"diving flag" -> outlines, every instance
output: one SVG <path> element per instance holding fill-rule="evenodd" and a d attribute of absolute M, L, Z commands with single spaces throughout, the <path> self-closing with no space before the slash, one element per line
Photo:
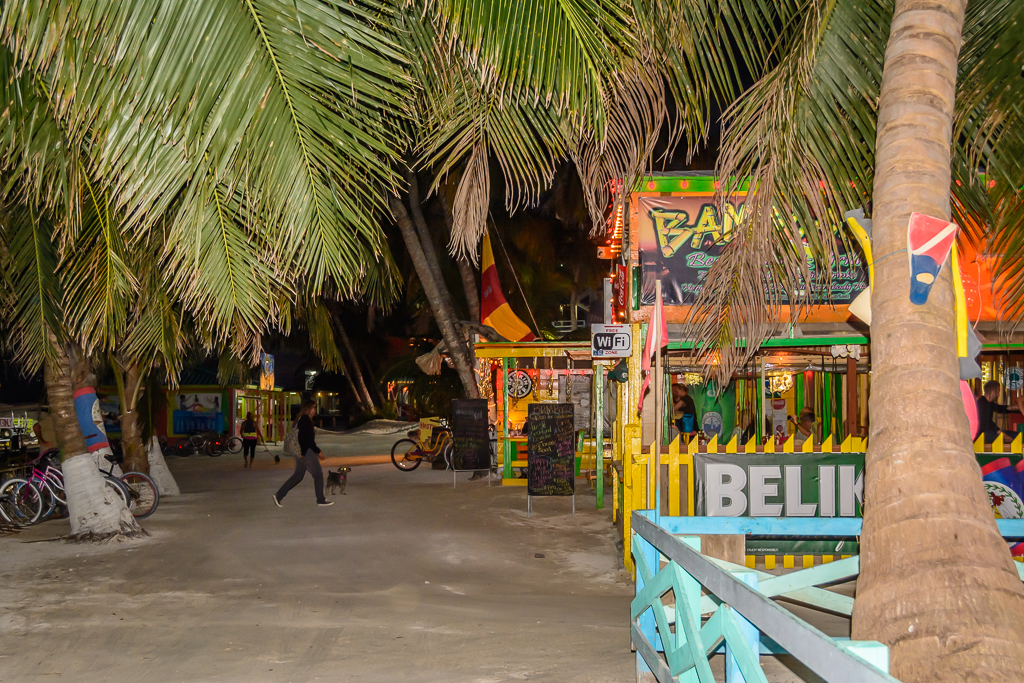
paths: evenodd
<path fill-rule="evenodd" d="M 927 300 L 931 289 L 945 260 L 949 256 L 958 228 L 955 223 L 918 213 L 912 213 L 908 227 L 908 254 L 910 259 L 911 277 L 910 300 L 916 305 L 923 305 Z"/>
<path fill-rule="evenodd" d="M 639 397 L 638 412 L 642 411 L 643 399 L 651 380 L 651 370 L 653 357 L 662 348 L 668 346 L 668 338 L 667 325 L 664 317 L 662 299 L 660 293 L 651 312 L 642 360 L 642 369 L 646 372 L 644 382 Z"/>
<path fill-rule="evenodd" d="M 483 239 L 481 287 L 481 322 L 493 328 L 502 336 L 512 341 L 534 341 L 536 337 L 525 324 L 512 310 L 503 296 L 488 234 L 485 232 Z"/>

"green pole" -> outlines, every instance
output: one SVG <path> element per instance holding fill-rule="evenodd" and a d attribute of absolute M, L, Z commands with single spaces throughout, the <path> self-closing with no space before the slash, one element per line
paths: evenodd
<path fill-rule="evenodd" d="M 801 372 L 797 372 L 795 378 L 795 410 L 798 417 L 804 406 L 804 374 Z"/>
<path fill-rule="evenodd" d="M 662 395 L 663 399 L 661 415 L 662 421 L 662 445 L 667 445 L 669 442 L 669 436 L 671 423 L 672 409 L 672 398 L 670 388 L 671 384 L 669 380 L 670 374 L 664 373 L 662 377 Z"/>
<path fill-rule="evenodd" d="M 834 415 L 836 419 L 836 428 L 837 440 L 841 440 L 845 439 L 845 435 L 843 413 L 843 376 L 839 374 L 834 374 L 834 390 L 833 394 L 835 403 Z M 857 381 L 855 376 L 853 381 Z"/>
<path fill-rule="evenodd" d="M 501 390 L 503 410 L 503 433 L 504 437 L 503 446 L 503 479 L 512 479 L 512 458 L 513 444 L 510 440 L 509 427 L 508 394 L 508 382 L 509 360 L 507 357 L 502 357 L 502 377 Z"/>
<path fill-rule="evenodd" d="M 823 423 L 822 440 L 826 439 L 832 434 L 832 417 L 831 400 L 833 385 L 832 375 L 825 375 L 823 378 L 822 404 L 823 408 L 819 413 L 822 417 Z"/>
<path fill-rule="evenodd" d="M 595 415 L 595 473 L 596 509 L 603 509 L 603 476 L 604 454 L 603 432 L 604 422 L 604 364 L 594 363 L 593 368 Z"/>

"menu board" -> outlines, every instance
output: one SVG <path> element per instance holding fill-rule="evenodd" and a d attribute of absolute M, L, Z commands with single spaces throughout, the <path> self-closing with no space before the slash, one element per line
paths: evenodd
<path fill-rule="evenodd" d="M 491 465 L 490 438 L 488 428 L 488 403 L 486 399 L 452 399 L 452 435 L 454 447 L 453 462 L 455 470 L 489 470 Z"/>
<path fill-rule="evenodd" d="M 533 403 L 528 406 L 528 496 L 574 496 L 575 475 L 574 426 L 574 408 L 572 403 Z"/>

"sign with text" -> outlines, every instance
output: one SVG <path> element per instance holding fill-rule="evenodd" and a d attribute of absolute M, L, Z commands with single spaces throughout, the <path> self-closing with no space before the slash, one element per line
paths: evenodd
<path fill-rule="evenodd" d="M 632 356 L 632 333 L 631 326 L 623 324 L 595 324 L 591 326 L 592 332 L 592 358 L 625 358 Z"/>
<path fill-rule="evenodd" d="M 452 403 L 452 436 L 454 447 L 453 463 L 456 470 L 486 470 L 490 468 L 490 440 L 488 428 L 488 403 L 486 399 L 454 399 Z"/>
<path fill-rule="evenodd" d="M 574 422 L 573 404 L 569 403 L 533 403 L 528 406 L 529 431 L 527 440 L 528 450 L 528 496 L 574 496 L 575 475 Z"/>
<path fill-rule="evenodd" d="M 864 491 L 864 453 L 778 453 L 752 456 L 743 454 L 694 454 L 695 508 L 698 516 L 803 517 L 861 517 Z"/>
<path fill-rule="evenodd" d="M 643 272 L 642 305 L 653 305 L 656 278 L 661 280 L 664 306 L 693 304 L 702 290 L 708 271 L 734 237 L 736 227 L 744 220 L 745 196 L 740 195 L 725 203 L 723 212 L 715 205 L 713 193 L 693 193 L 686 196 L 660 197 L 640 197 L 638 205 L 640 256 Z M 866 270 L 858 253 L 847 249 L 841 234 L 842 224 L 836 223 L 836 259 L 829 281 L 818 273 L 815 264 L 809 260 L 811 280 L 806 284 L 811 304 L 848 304 L 868 285 Z M 766 272 L 765 287 L 769 289 L 775 286 Z M 779 291 L 782 303 L 788 302 L 787 292 Z"/>

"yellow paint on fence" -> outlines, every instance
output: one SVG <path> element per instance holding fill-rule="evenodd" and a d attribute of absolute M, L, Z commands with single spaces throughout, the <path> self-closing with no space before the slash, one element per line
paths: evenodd
<path fill-rule="evenodd" d="M 977 453 L 983 453 L 985 450 L 984 437 L 984 433 L 980 433 L 978 437 L 974 443 L 974 451 Z"/>
<path fill-rule="evenodd" d="M 738 434 L 734 434 L 731 440 L 726 444 L 725 449 L 725 453 L 729 454 L 733 454 L 737 453 L 738 445 Z"/>
<path fill-rule="evenodd" d="M 1022 438 L 1024 438 L 1024 433 L 1018 433 L 1011 443 L 1010 448 L 1010 453 L 1021 454 L 1022 452 Z"/>
<path fill-rule="evenodd" d="M 829 453 L 833 452 L 833 437 L 831 434 L 821 443 L 821 453 Z"/>
<path fill-rule="evenodd" d="M 755 560 L 755 556 L 747 555 L 745 558 L 745 566 L 750 569 L 754 569 L 756 564 Z"/>
<path fill-rule="evenodd" d="M 1003 433 L 1000 431 L 998 435 L 992 444 L 991 451 L 993 453 L 1000 453 L 1004 452 Z"/>
<path fill-rule="evenodd" d="M 719 447 L 717 434 L 715 434 L 709 441 L 706 447 L 706 453 L 713 454 L 718 453 L 718 447 Z"/>
<path fill-rule="evenodd" d="M 776 563 L 776 555 L 768 555 L 764 557 L 764 564 L 766 570 L 771 570 L 775 569 Z"/>
<path fill-rule="evenodd" d="M 783 558 L 783 567 L 786 569 L 791 569 L 795 567 L 795 561 L 794 556 L 790 555 L 785 555 Z"/>
<path fill-rule="evenodd" d="M 842 443 L 840 447 L 840 452 L 845 453 L 852 452 L 853 438 L 855 437 L 848 435 Z"/>
<path fill-rule="evenodd" d="M 806 439 L 802 445 L 801 453 L 814 453 L 814 443 L 813 434 Z M 795 441 L 795 434 L 793 438 Z"/>
<path fill-rule="evenodd" d="M 803 568 L 809 568 L 814 566 L 814 556 L 810 555 L 803 555 Z"/>
<path fill-rule="evenodd" d="M 830 555 L 823 555 L 822 558 L 822 563 L 825 564 L 833 562 L 834 558 L 834 556 Z"/>
<path fill-rule="evenodd" d="M 794 453 L 795 436 L 791 436 L 783 442 L 783 453 Z"/>

